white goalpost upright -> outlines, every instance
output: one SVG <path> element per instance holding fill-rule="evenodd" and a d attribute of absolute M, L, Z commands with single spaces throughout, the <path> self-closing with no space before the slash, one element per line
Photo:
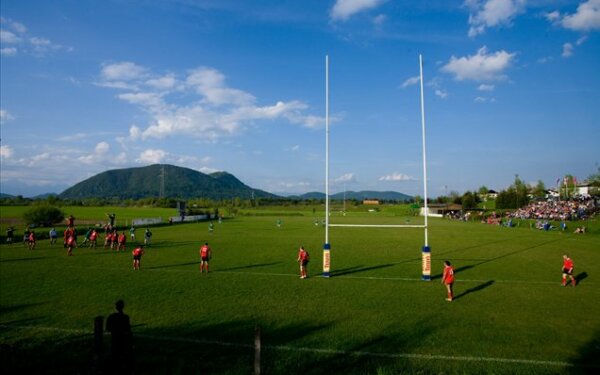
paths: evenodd
<path fill-rule="evenodd" d="M 421 116 L 422 134 L 423 179 L 424 193 L 424 225 L 394 225 L 360 224 L 330 224 L 330 211 L 329 172 L 329 141 L 330 137 L 329 122 L 329 57 L 327 54 L 325 57 L 325 117 L 326 121 L 325 142 L 325 193 L 326 197 L 325 204 L 325 240 L 323 248 L 323 277 L 329 278 L 331 270 L 331 246 L 329 240 L 329 227 L 368 227 L 391 228 L 424 228 L 424 245 L 422 248 L 422 280 L 427 281 L 431 281 L 431 249 L 428 243 L 428 208 L 426 155 L 424 102 L 423 81 L 422 55 L 419 55 L 420 77 Z"/>

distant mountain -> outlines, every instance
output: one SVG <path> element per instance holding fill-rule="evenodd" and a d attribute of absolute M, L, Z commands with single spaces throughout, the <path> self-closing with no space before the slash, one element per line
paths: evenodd
<path fill-rule="evenodd" d="M 3 193 L 0 193 L 0 198 L 13 198 L 16 196 L 12 195 Z"/>
<path fill-rule="evenodd" d="M 343 200 L 344 198 L 348 200 L 354 199 L 359 200 L 370 199 L 374 199 L 392 201 L 400 201 L 413 200 L 414 197 L 401 193 L 392 191 L 386 191 L 382 192 L 376 191 L 361 191 L 357 192 L 351 191 L 347 191 L 339 193 L 333 194 L 329 197 L 334 200 Z M 291 199 L 325 199 L 325 194 L 320 192 L 311 192 L 298 196 L 290 196 Z"/>
<path fill-rule="evenodd" d="M 51 196 L 58 196 L 58 194 L 54 193 L 43 193 L 45 194 L 40 194 L 32 197 L 32 199 L 46 199 Z"/>
<path fill-rule="evenodd" d="M 229 199 L 238 197 L 243 199 L 256 198 L 277 198 L 277 196 L 267 192 L 249 187 L 232 175 L 226 172 L 218 172 L 208 175 L 192 169 L 168 165 L 155 164 L 146 167 L 132 168 L 105 171 L 76 184 L 63 192 L 58 196 L 63 199 L 104 198 L 137 199 L 151 197 L 159 197 L 162 191 L 164 197 L 187 199 L 194 198 Z"/>

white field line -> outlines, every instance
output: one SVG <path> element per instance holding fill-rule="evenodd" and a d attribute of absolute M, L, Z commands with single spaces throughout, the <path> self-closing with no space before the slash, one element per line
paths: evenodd
<path fill-rule="evenodd" d="M 329 227 L 357 227 L 380 228 L 424 228 L 427 226 L 423 225 L 418 225 L 386 224 L 329 224 Z"/>
<path fill-rule="evenodd" d="M 475 279 L 456 279 L 457 283 L 484 283 L 492 281 L 495 283 L 506 284 L 539 285 L 560 285 L 560 281 L 520 280 L 505 280 L 489 279 L 485 280 Z M 368 276 L 356 276 L 342 275 L 336 276 L 334 271 L 329 279 L 345 279 L 368 280 L 400 281 L 417 282 L 424 281 L 420 278 L 386 277 Z M 235 274 L 257 276 L 297 277 L 298 275 L 294 273 L 249 272 L 239 271 L 221 271 L 217 270 L 210 273 L 229 274 Z M 165 272 L 188 273 L 199 273 L 199 270 L 182 269 L 142 268 L 141 272 Z M 60 268 L 87 269 L 94 269 L 112 271 L 125 271 L 121 268 L 118 269 L 109 267 L 87 266 L 60 266 Z M 320 278 L 319 274 L 309 278 Z M 586 281 L 585 285 L 596 285 Z"/>
<path fill-rule="evenodd" d="M 325 348 L 298 347 L 283 345 L 261 345 L 265 349 L 283 351 L 299 351 L 313 353 L 338 355 L 347 356 L 356 356 L 405 359 L 456 361 L 471 362 L 489 362 L 545 366 L 574 367 L 581 367 L 598 368 L 598 366 L 581 364 L 581 365 L 567 362 L 555 361 L 535 360 L 512 358 L 485 357 L 467 356 L 457 356 L 409 353 L 392 353 L 360 351 L 349 351 Z M 246 348 L 254 348 L 254 345 L 213 340 L 198 339 L 168 336 L 162 336 L 139 334 L 135 334 L 136 337 L 162 341 L 170 341 L 209 345 L 213 345 Z M 0 324 L 0 328 L 33 329 L 31 330 L 50 331 L 80 334 L 89 334 L 91 337 L 93 334 L 84 330 L 78 329 L 67 329 L 51 327 L 37 326 L 18 326 L 4 325 Z"/>

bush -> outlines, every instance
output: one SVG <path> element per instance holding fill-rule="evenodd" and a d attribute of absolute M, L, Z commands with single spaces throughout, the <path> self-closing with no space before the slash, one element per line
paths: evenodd
<path fill-rule="evenodd" d="M 55 207 L 49 206 L 37 206 L 39 207 L 34 207 L 28 210 L 23 214 L 23 218 L 26 224 L 31 225 L 49 226 L 55 223 L 63 221 L 66 215 L 59 209 Z"/>

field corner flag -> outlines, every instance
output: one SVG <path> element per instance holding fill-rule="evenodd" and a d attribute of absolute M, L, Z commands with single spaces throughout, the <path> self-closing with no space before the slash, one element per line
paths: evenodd
<path fill-rule="evenodd" d="M 429 246 L 423 246 L 422 251 L 422 280 L 425 281 L 431 281 L 431 250 Z"/>
<path fill-rule="evenodd" d="M 325 243 L 323 247 L 323 275 L 321 276 L 328 278 L 330 277 L 330 245 L 329 243 Z"/>

